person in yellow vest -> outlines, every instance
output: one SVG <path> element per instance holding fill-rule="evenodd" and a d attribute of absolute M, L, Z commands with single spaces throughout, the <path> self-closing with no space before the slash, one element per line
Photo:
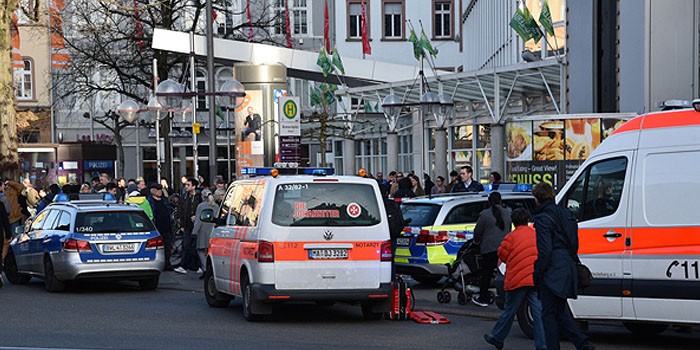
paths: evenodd
<path fill-rule="evenodd" d="M 153 215 L 151 206 L 147 199 L 147 197 L 139 192 L 136 184 L 130 184 L 127 188 L 127 197 L 125 200 L 126 203 L 132 203 L 138 205 L 148 216 L 150 220 L 153 220 Z"/>

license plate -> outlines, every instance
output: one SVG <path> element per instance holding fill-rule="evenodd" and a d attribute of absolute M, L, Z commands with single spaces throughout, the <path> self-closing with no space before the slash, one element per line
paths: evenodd
<path fill-rule="evenodd" d="M 411 241 L 411 238 L 397 238 L 397 245 L 405 246 L 409 246 Z"/>
<path fill-rule="evenodd" d="M 348 259 L 348 249 L 310 249 L 309 252 L 309 259 Z"/>
<path fill-rule="evenodd" d="M 136 249 L 133 243 L 120 243 L 118 244 L 104 244 L 103 246 L 103 250 L 105 253 L 122 252 L 132 252 Z"/>

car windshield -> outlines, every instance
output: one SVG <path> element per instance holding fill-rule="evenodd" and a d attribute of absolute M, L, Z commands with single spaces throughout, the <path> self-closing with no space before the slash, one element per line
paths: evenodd
<path fill-rule="evenodd" d="M 281 226 L 371 226 L 380 223 L 380 214 L 375 191 L 371 185 L 361 184 L 333 183 L 292 183 L 277 185 L 272 215 L 272 222 Z"/>
<path fill-rule="evenodd" d="M 113 232 L 117 233 L 128 232 L 148 232 L 156 230 L 152 223 L 144 212 L 136 211 L 111 211 L 109 212 L 100 212 L 78 213 L 76 217 L 75 228 L 75 232 L 82 233 L 109 233 Z"/>
<path fill-rule="evenodd" d="M 442 206 L 437 204 L 413 203 L 404 203 L 401 207 L 404 218 L 407 222 L 410 218 L 409 226 L 430 226 L 434 225 L 437 216 Z"/>

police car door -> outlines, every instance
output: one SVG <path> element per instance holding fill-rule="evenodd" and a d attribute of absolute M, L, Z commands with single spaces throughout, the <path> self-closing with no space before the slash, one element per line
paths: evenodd
<path fill-rule="evenodd" d="M 631 167 L 633 151 L 605 155 L 591 160 L 583 171 L 577 172 L 577 176 L 568 188 L 564 189 L 566 194 L 562 199 L 565 206 L 571 210 L 579 221 L 579 254 L 581 261 L 590 268 L 594 276 L 593 284 L 581 293 L 577 300 L 570 301 L 572 311 L 576 317 L 602 318 L 623 316 L 623 308 L 631 308 L 630 304 L 623 305 L 622 292 L 624 282 L 629 280 L 629 263 L 623 260 L 628 253 L 627 239 L 628 235 L 628 202 L 630 197 Z"/>

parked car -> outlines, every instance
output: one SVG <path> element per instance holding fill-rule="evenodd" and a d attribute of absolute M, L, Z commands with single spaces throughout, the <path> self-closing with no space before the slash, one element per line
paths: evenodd
<path fill-rule="evenodd" d="M 403 237 L 398 238 L 394 262 L 398 273 L 412 276 L 416 281 L 423 283 L 435 283 L 442 277 L 447 275 L 447 264 L 453 264 L 459 249 L 468 239 L 472 238 L 474 227 L 481 211 L 488 207 L 488 192 L 468 192 L 426 197 L 419 197 L 405 201 L 401 204 L 404 219 L 409 221 L 408 226 L 412 233 L 404 233 Z M 503 205 L 511 209 L 524 207 L 532 211 L 535 207 L 534 197 L 529 193 L 529 187 L 503 185 L 499 191 L 502 195 Z M 462 233 L 461 237 L 450 235 L 438 235 L 434 234 L 424 235 L 414 233 L 421 230 L 456 232 Z"/>
<path fill-rule="evenodd" d="M 15 236 L 10 243 L 10 249 L 4 261 L 4 269 L 7 279 L 14 284 L 26 284 L 33 277 L 43 278 L 46 290 L 50 292 L 58 292 L 64 289 L 68 281 L 92 279 L 125 280 L 137 281 L 142 289 L 151 290 L 156 289 L 164 266 L 163 240 L 151 221 L 139 206 L 92 200 L 55 203 L 51 204 L 39 213 L 26 228 L 22 227 L 18 228 Z"/>

